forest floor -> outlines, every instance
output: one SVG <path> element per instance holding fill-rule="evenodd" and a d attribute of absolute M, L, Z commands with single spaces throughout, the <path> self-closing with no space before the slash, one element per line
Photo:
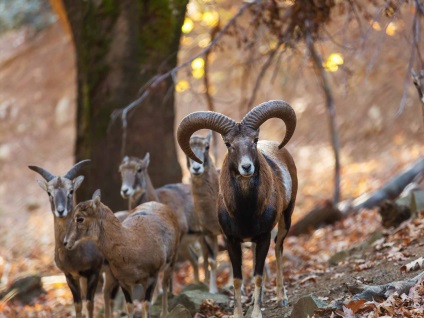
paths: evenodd
<path fill-rule="evenodd" d="M 75 124 L 75 62 L 69 36 L 57 24 L 37 34 L 23 28 L 0 36 L 0 191 L 0 221 L 2 233 L 0 248 L 0 284 L 5 287 L 22 274 L 36 273 L 42 276 L 46 293 L 36 298 L 30 306 L 4 298 L 0 301 L 0 317 L 70 317 L 73 312 L 71 295 L 63 278 L 53 262 L 53 243 L 52 222 L 46 194 L 37 186 L 33 172 L 25 167 L 29 164 L 41 164 L 56 174 L 64 173 L 72 164 Z M 288 308 L 275 308 L 273 301 L 274 292 L 265 292 L 263 317 L 288 317 L 294 305 L 303 295 L 313 294 L 328 303 L 338 299 L 347 302 L 350 296 L 345 286 L 359 282 L 370 284 L 382 284 L 415 276 L 418 272 L 402 273 L 400 267 L 423 255 L 424 237 L 421 219 L 405 223 L 400 230 L 382 230 L 378 213 L 374 210 L 361 212 L 333 225 L 320 229 L 308 235 L 286 238 L 284 255 L 284 276 L 290 304 Z M 423 153 L 422 128 L 417 122 L 420 118 L 409 106 L 401 118 L 394 119 L 395 106 L 372 112 L 372 120 L 368 123 L 364 118 L 364 130 L 360 132 L 352 121 L 360 114 L 369 114 L 370 105 L 358 104 L 354 112 L 349 105 L 339 105 L 338 114 L 342 130 L 343 190 L 344 196 L 354 198 L 365 192 L 376 190 L 406 165 L 413 162 Z M 297 163 L 301 185 L 295 220 L 321 200 L 331 196 L 332 179 L 331 162 L 331 149 L 328 143 L 317 143 L 317 139 L 327 139 L 327 125 L 324 112 L 304 111 L 299 118 L 299 137 L 291 148 Z M 414 306 L 424 307 L 424 303 L 413 293 L 391 300 L 390 304 L 370 304 L 363 312 L 375 311 L 374 316 L 423 317 L 423 313 L 415 310 Z M 176 275 L 176 291 L 191 280 L 191 270 L 188 265 L 183 265 Z M 224 287 L 228 278 L 228 261 L 223 252 L 219 257 L 220 262 L 219 283 Z M 337 263 L 329 265 L 330 258 L 338 252 L 357 246 L 355 250 Z M 385 105 L 392 101 L 394 90 L 384 85 L 384 93 L 376 105 Z M 275 273 L 275 257 L 272 246 L 268 257 L 271 273 Z M 103 302 L 99 293 L 96 300 L 96 312 L 100 312 Z M 244 267 L 251 270 L 251 258 L 246 251 Z M 177 117 L 181 118 L 187 106 L 178 106 Z M 372 244 L 362 244 L 372 236 L 381 237 Z M 247 297 L 243 298 L 246 310 L 250 300 L 249 285 Z M 347 310 L 338 313 L 344 317 L 355 317 Z M 272 288 L 274 279 L 272 275 L 266 287 Z M 394 81 L 395 75 L 388 77 L 384 74 L 380 76 Z M 229 313 L 224 310 L 215 314 L 219 316 Z M 366 85 L 375 85 L 376 80 Z M 307 130 L 315 130 L 307 135 Z"/>

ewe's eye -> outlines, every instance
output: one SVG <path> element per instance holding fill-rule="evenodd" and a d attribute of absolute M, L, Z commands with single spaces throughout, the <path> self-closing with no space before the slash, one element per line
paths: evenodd
<path fill-rule="evenodd" d="M 72 188 L 69 192 L 70 195 L 72 195 L 74 191 L 73 190 Z"/>
<path fill-rule="evenodd" d="M 84 222 L 84 218 L 82 217 L 77 217 L 76 222 L 80 224 Z"/>
<path fill-rule="evenodd" d="M 231 147 L 231 144 L 227 142 L 226 144 L 225 142 L 226 147 L 229 148 Z"/>
<path fill-rule="evenodd" d="M 258 138 L 255 138 L 254 141 L 255 144 L 259 143 L 258 142 Z"/>
<path fill-rule="evenodd" d="M 48 196 L 51 197 L 52 197 L 52 195 L 49 191 L 48 193 Z"/>
<path fill-rule="evenodd" d="M 142 168 L 140 168 L 142 167 L 138 168 L 137 172 L 140 173 L 142 172 Z"/>
<path fill-rule="evenodd" d="M 209 150 L 209 146 L 208 145 L 205 149 L 205 150 Z"/>

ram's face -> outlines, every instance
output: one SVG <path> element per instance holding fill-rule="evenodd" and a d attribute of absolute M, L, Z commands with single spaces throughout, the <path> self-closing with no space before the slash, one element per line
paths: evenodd
<path fill-rule="evenodd" d="M 228 150 L 228 159 L 232 170 L 243 177 L 250 177 L 255 174 L 258 159 L 257 146 L 259 130 L 254 130 L 250 128 L 237 125 L 224 137 L 224 141 Z"/>

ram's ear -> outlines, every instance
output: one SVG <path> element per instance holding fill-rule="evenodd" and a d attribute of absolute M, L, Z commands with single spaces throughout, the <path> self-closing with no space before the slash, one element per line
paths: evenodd
<path fill-rule="evenodd" d="M 150 161 L 150 154 L 148 151 L 143 159 L 143 164 L 146 169 L 149 165 Z"/>
<path fill-rule="evenodd" d="M 97 189 L 94 193 L 92 198 L 93 202 L 93 204 L 96 208 L 97 207 L 100 205 L 101 197 L 101 193 L 100 189 Z"/>

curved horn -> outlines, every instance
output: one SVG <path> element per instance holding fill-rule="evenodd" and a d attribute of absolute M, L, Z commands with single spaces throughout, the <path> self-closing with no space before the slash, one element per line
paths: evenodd
<path fill-rule="evenodd" d="M 279 146 L 279 150 L 280 149 L 285 146 L 292 136 L 295 130 L 296 124 L 296 115 L 292 107 L 287 103 L 283 101 L 276 100 L 272 100 L 261 104 L 255 107 L 248 113 L 245 116 L 241 122 L 242 125 L 245 125 L 256 130 L 266 121 L 271 118 L 279 118 L 283 120 L 286 126 L 286 133 L 285 137 Z"/>
<path fill-rule="evenodd" d="M 55 176 L 51 174 L 51 173 L 46 170 L 42 168 L 37 166 L 31 166 L 33 165 L 29 166 L 28 167 L 28 168 L 38 173 L 48 182 L 55 178 Z"/>
<path fill-rule="evenodd" d="M 64 176 L 64 178 L 66 178 L 72 180 L 76 177 L 79 172 L 80 169 L 85 165 L 91 162 L 91 160 L 87 159 L 88 160 L 83 160 L 74 165 Z"/>
<path fill-rule="evenodd" d="M 179 144 L 181 148 L 187 156 L 198 163 L 202 163 L 202 161 L 195 155 L 191 149 L 190 144 L 190 138 L 192 134 L 198 130 L 203 129 L 211 129 L 221 134 L 221 135 L 225 135 L 235 126 L 236 122 L 232 119 L 222 114 L 214 112 L 208 111 L 198 111 L 200 112 L 195 112 L 188 115 L 182 120 L 178 128 L 177 133 L 177 139 Z"/>

